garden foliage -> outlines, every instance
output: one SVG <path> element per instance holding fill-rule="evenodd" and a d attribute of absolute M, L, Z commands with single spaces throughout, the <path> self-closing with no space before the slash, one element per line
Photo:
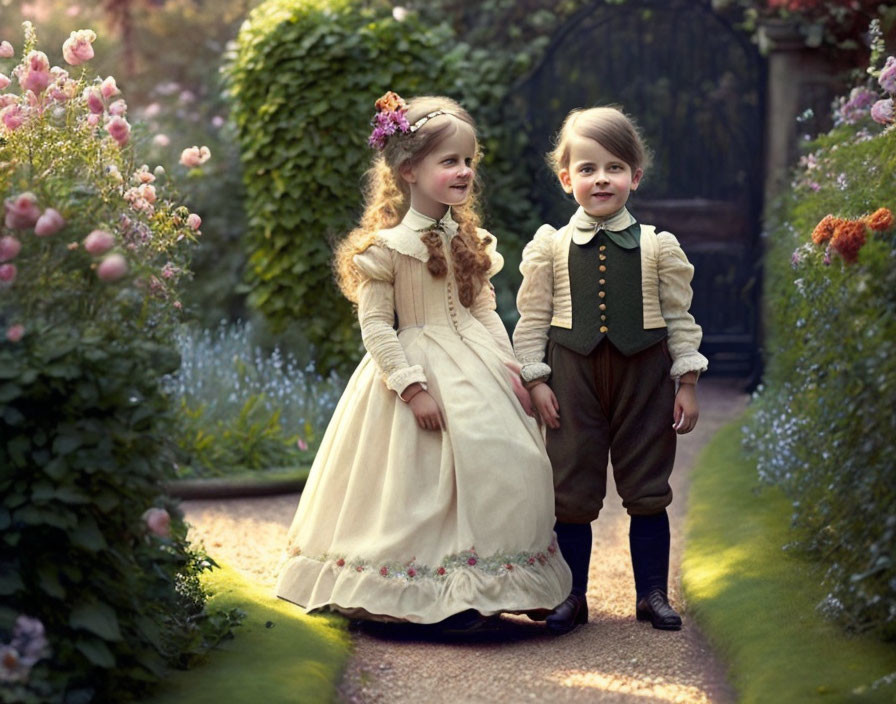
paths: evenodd
<path fill-rule="evenodd" d="M 896 59 L 890 58 L 878 81 L 860 88 L 876 99 L 865 99 L 856 91 L 836 105 L 835 128 L 809 144 L 789 193 L 771 209 L 767 217 L 768 247 L 765 263 L 766 374 L 752 422 L 746 429 L 746 444 L 756 452 L 761 480 L 781 485 L 792 499 L 796 543 L 826 565 L 829 593 L 821 607 L 855 630 L 873 630 L 887 638 L 896 637 L 896 419 L 896 359 L 891 352 L 896 333 L 896 235 L 892 213 L 896 207 L 896 129 L 893 125 L 893 95 L 896 91 Z"/>
<path fill-rule="evenodd" d="M 179 357 L 170 340 L 179 309 L 178 282 L 188 274 L 188 249 L 198 234 L 200 218 L 179 205 L 164 172 L 139 165 L 132 143 L 126 104 L 112 77 L 92 79 L 84 65 L 93 57 L 93 31 L 74 31 L 61 52 L 70 70 L 51 65 L 48 56 L 37 49 L 33 29 L 27 24 L 24 47 L 17 52 L 10 42 L 0 43 L 0 189 L 6 211 L 0 232 L 0 332 L 0 531 L 0 702 L 127 701 L 173 666 L 184 666 L 228 632 L 236 614 L 207 615 L 198 575 L 215 564 L 186 541 L 186 528 L 175 506 L 161 495 L 161 483 L 172 475 L 171 416 L 158 380 L 178 367 Z"/>

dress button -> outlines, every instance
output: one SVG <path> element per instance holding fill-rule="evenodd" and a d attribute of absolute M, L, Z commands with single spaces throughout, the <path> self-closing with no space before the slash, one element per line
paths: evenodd
<path fill-rule="evenodd" d="M 606 315 L 602 315 L 600 316 L 602 321 L 606 321 L 607 318 Z"/>
<path fill-rule="evenodd" d="M 604 291 L 600 291 L 598 294 L 600 298 L 604 298 L 606 296 L 606 292 Z"/>
<path fill-rule="evenodd" d="M 599 309 L 602 310 L 606 310 L 606 304 L 602 303 L 599 305 Z"/>
<path fill-rule="evenodd" d="M 607 268 L 605 265 L 600 265 L 599 267 L 599 271 L 604 272 L 608 269 Z"/>
<path fill-rule="evenodd" d="M 601 251 L 605 251 L 607 247 L 605 246 L 607 245 L 600 245 L 599 250 Z"/>
<path fill-rule="evenodd" d="M 605 333 L 608 331 L 608 327 L 604 325 L 605 326 L 601 326 L 599 330 L 600 330 L 601 333 Z"/>
<path fill-rule="evenodd" d="M 599 280 L 599 284 L 604 285 L 606 282 L 606 280 L 602 278 Z"/>
<path fill-rule="evenodd" d="M 604 254 L 600 254 L 599 257 L 599 258 L 601 261 L 605 261 L 607 258 L 608 257 Z"/>

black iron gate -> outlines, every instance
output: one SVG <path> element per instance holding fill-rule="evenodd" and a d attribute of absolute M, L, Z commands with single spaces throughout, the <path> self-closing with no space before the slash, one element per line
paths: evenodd
<path fill-rule="evenodd" d="M 710 0 L 629 0 L 620 4 L 597 0 L 581 10 L 555 35 L 542 61 L 513 99 L 526 119 L 530 148 L 525 161 L 536 177 L 534 197 L 546 222 L 565 223 L 575 206 L 570 198 L 564 201 L 558 184 L 543 162 L 551 137 L 571 108 L 604 104 L 617 104 L 636 119 L 653 154 L 652 165 L 629 205 L 636 218 L 676 234 L 695 268 L 693 313 L 705 332 L 701 349 L 710 359 L 710 369 L 717 374 L 753 375 L 758 367 L 759 235 L 763 186 L 764 62 L 748 37 L 712 9 Z"/>

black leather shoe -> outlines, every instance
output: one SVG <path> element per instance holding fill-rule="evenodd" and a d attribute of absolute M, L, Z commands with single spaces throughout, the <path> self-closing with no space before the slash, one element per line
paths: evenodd
<path fill-rule="evenodd" d="M 570 596 L 547 616 L 545 620 L 547 628 L 555 635 L 560 635 L 568 633 L 575 629 L 578 625 L 587 623 L 588 617 L 587 601 L 584 595 L 570 594 Z"/>
<path fill-rule="evenodd" d="M 679 615 L 670 605 L 666 594 L 661 589 L 654 589 L 637 603 L 636 610 L 636 616 L 639 621 L 649 620 L 654 628 L 664 630 L 681 630 L 682 620 Z"/>

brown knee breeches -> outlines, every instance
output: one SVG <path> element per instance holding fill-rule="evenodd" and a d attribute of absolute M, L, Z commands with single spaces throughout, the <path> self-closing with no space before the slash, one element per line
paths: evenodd
<path fill-rule="evenodd" d="M 547 449 L 553 466 L 557 520 L 581 524 L 597 519 L 606 491 L 608 457 L 612 459 L 616 488 L 629 514 L 646 515 L 661 512 L 673 499 L 669 483 L 676 447 L 676 434 L 673 428 L 674 382 L 669 376 L 671 361 L 665 340 L 629 357 L 624 356 L 606 339 L 590 355 L 584 356 L 550 341 L 547 362 L 553 369 L 550 384 L 558 399 L 560 410 L 560 429 L 547 429 Z"/>

